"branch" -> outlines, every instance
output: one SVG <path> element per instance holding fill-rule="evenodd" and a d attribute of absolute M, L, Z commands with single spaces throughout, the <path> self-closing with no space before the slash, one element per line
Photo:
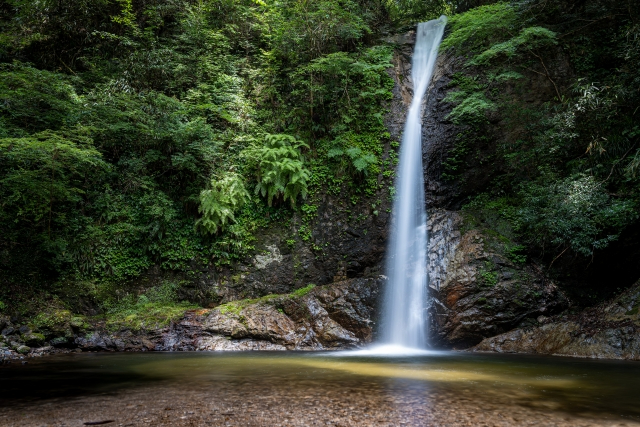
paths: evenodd
<path fill-rule="evenodd" d="M 546 66 L 541 56 L 538 55 L 530 49 L 528 49 L 532 55 L 533 55 L 539 59 L 545 71 L 545 73 L 536 72 L 539 74 L 544 75 L 545 75 L 553 85 L 557 94 L 558 97 L 558 101 L 561 102 L 562 98 L 559 91 L 557 86 L 553 79 L 552 79 Z M 536 71 L 532 70 L 530 70 L 534 72 Z"/>
<path fill-rule="evenodd" d="M 614 165 L 613 165 L 609 175 L 608 176 L 603 182 L 604 183 L 609 180 L 617 164 L 626 158 L 626 157 L 635 146 L 636 146 L 637 142 L 637 140 L 622 157 L 618 162 L 614 162 Z"/>
<path fill-rule="evenodd" d="M 550 270 L 552 266 L 555 262 L 558 259 L 569 249 L 568 245 L 559 255 L 554 258 L 549 266 L 548 270 Z"/>
<path fill-rule="evenodd" d="M 620 14 L 612 14 L 614 15 L 609 15 L 599 19 L 595 20 L 584 26 L 574 30 L 570 31 L 559 36 L 558 38 L 561 38 L 573 33 L 581 30 L 595 23 L 605 19 L 613 18 L 617 16 L 620 16 Z"/>

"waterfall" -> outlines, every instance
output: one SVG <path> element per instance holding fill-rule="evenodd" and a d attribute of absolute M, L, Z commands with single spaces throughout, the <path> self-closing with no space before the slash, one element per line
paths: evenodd
<path fill-rule="evenodd" d="M 431 80 L 440 44 L 446 23 L 446 16 L 418 25 L 412 64 L 412 78 L 414 93 L 407 117 L 400 150 L 400 160 L 395 183 L 396 193 L 393 209 L 391 233 L 387 256 L 386 273 L 388 278 L 385 293 L 380 334 L 380 344 L 420 349 L 426 347 L 428 334 L 426 318 L 428 277 L 427 272 L 427 218 L 425 209 L 424 186 L 422 159 L 422 128 L 421 119 L 423 98 Z"/>

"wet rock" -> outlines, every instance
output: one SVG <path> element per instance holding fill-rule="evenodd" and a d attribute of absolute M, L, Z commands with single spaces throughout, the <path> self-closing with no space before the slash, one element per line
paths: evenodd
<path fill-rule="evenodd" d="M 199 351 L 278 351 L 287 350 L 285 346 L 264 341 L 250 339 L 232 340 L 227 337 L 221 336 L 207 336 L 198 340 L 198 345 L 195 350 Z"/>
<path fill-rule="evenodd" d="M 49 342 L 50 345 L 57 348 L 62 348 L 66 347 L 70 344 L 70 340 L 68 338 L 64 337 L 58 337 L 51 339 Z"/>
<path fill-rule="evenodd" d="M 33 358 L 34 357 L 40 357 L 56 353 L 56 349 L 54 347 L 50 346 L 43 346 L 45 347 L 34 348 L 33 347 L 28 355 L 28 356 Z"/>
<path fill-rule="evenodd" d="M 222 312 L 219 310 L 215 310 L 207 319 L 205 322 L 205 326 L 208 331 L 214 334 L 219 334 L 238 339 L 248 336 L 247 326 L 240 321 L 240 316 L 232 313 Z"/>
<path fill-rule="evenodd" d="M 278 342 L 293 345 L 295 325 L 293 321 L 283 313 L 277 310 L 275 306 L 259 304 L 249 306 L 241 312 L 247 332 L 248 336 L 261 340 L 273 342 Z"/>
<path fill-rule="evenodd" d="M 640 316 L 638 312 L 640 307 L 640 281 L 637 284 L 610 302 L 586 310 L 578 315 L 546 318 L 539 322 L 544 325 L 537 327 L 516 329 L 500 335 L 486 339 L 472 349 L 475 351 L 547 354 L 595 358 L 608 358 L 634 360 L 640 360 Z"/>
<path fill-rule="evenodd" d="M 8 326 L 2 330 L 1 334 L 6 337 L 12 335 L 16 330 L 12 326 Z"/>
<path fill-rule="evenodd" d="M 15 346 L 15 351 L 20 354 L 28 354 L 31 350 L 31 348 L 25 345 L 22 345 L 20 344 Z"/>
<path fill-rule="evenodd" d="M 0 365 L 8 364 L 12 362 L 13 361 L 17 361 L 25 358 L 24 357 L 24 356 L 17 352 L 8 348 L 4 347 L 5 348 L 0 348 Z"/>
<path fill-rule="evenodd" d="M 463 219 L 457 212 L 436 211 L 428 223 L 434 237 L 430 243 L 430 288 L 433 298 L 433 304 L 429 310 L 433 333 L 433 344 L 437 346 L 460 348 L 467 348 L 477 344 L 484 339 L 509 331 L 525 321 L 535 322 L 537 316 L 555 314 L 567 306 L 567 300 L 554 283 L 544 276 L 535 264 L 516 264 L 510 261 L 500 252 L 503 247 L 499 240 L 477 229 L 471 229 L 462 234 Z"/>
<path fill-rule="evenodd" d="M 112 351 L 116 349 L 116 347 L 111 338 L 108 334 L 95 331 L 83 336 L 79 336 L 75 338 L 75 344 L 80 348 L 85 351 Z"/>

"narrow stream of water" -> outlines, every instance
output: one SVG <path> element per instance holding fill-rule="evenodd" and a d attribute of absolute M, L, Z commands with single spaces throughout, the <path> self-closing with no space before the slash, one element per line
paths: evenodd
<path fill-rule="evenodd" d="M 381 344 L 391 347 L 425 348 L 427 342 L 426 319 L 428 277 L 426 266 L 427 235 L 422 158 L 422 125 L 421 121 L 423 98 L 432 77 L 447 18 L 443 16 L 440 19 L 418 24 L 411 73 L 414 92 L 405 125 L 400 152 L 399 163 L 395 184 L 396 196 L 393 207 L 393 223 L 387 255 L 387 263 L 386 272 L 388 279 L 384 302 L 380 336 Z"/>

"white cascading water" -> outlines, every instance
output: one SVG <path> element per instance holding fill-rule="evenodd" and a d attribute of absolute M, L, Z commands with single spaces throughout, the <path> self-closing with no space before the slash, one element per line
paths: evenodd
<path fill-rule="evenodd" d="M 412 64 L 412 77 L 414 93 L 407 117 L 401 145 L 399 165 L 395 184 L 396 194 L 393 209 L 393 223 L 387 255 L 386 271 L 388 279 L 385 293 L 380 334 L 380 344 L 394 348 L 422 349 L 426 347 L 428 334 L 426 318 L 428 277 L 427 270 L 427 233 L 422 160 L 422 101 L 431 80 L 446 22 L 446 16 L 418 25 Z"/>

